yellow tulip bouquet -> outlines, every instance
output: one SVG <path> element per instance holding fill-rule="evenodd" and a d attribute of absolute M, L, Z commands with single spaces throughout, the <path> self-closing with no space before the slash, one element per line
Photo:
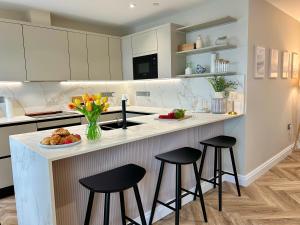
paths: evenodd
<path fill-rule="evenodd" d="M 101 135 L 101 129 L 99 125 L 98 124 L 98 120 L 102 112 L 104 112 L 108 110 L 109 106 L 108 99 L 107 97 L 103 97 L 99 94 L 94 95 L 84 94 L 81 100 L 77 98 L 71 104 L 70 102 L 68 106 L 71 110 L 75 110 L 78 111 L 83 114 L 86 118 L 88 122 L 88 124 L 86 132 L 87 139 L 93 141 L 100 139 Z"/>

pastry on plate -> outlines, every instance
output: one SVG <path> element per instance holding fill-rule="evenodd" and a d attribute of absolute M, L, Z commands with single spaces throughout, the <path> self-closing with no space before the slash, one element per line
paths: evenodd
<path fill-rule="evenodd" d="M 42 145 L 50 145 L 50 143 L 51 137 L 45 137 L 41 142 Z"/>
<path fill-rule="evenodd" d="M 63 128 L 58 128 L 60 129 L 56 129 L 53 133 L 53 135 L 66 136 L 70 135 L 70 132 L 68 130 Z"/>
<path fill-rule="evenodd" d="M 53 145 L 58 145 L 60 143 L 61 137 L 60 135 L 55 134 L 51 136 L 50 140 L 50 144 Z"/>

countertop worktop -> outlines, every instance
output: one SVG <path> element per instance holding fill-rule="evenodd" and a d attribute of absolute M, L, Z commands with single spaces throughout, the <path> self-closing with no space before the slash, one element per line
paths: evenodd
<path fill-rule="evenodd" d="M 32 123 L 54 119 L 72 118 L 77 117 L 83 117 L 83 115 L 77 112 L 72 111 L 72 112 L 76 113 L 73 115 L 69 115 L 57 117 L 52 117 L 50 116 L 46 118 L 35 118 L 27 116 L 16 116 L 11 118 L 1 117 L 0 118 L 0 126 L 11 125 L 26 123 Z M 160 110 L 162 108 L 143 107 L 137 106 L 128 106 L 127 109 L 128 112 L 137 112 L 154 113 L 158 112 L 159 108 Z M 112 106 L 114 107 L 110 107 L 108 111 L 104 113 L 111 113 L 121 111 L 121 107 L 119 106 Z"/>
<path fill-rule="evenodd" d="M 188 119 L 180 121 L 174 120 L 157 120 L 158 114 L 164 114 L 170 111 L 171 109 L 146 107 L 138 107 L 130 106 L 127 110 L 142 112 L 157 113 L 157 114 L 136 117 L 128 119 L 128 121 L 136 122 L 141 124 L 136 126 L 128 127 L 128 130 L 119 129 L 107 131 L 102 131 L 102 136 L 99 142 L 94 143 L 88 142 L 85 136 L 85 129 L 86 125 L 76 126 L 68 128 L 71 133 L 76 133 L 82 135 L 82 143 L 68 148 L 52 149 L 44 149 L 37 144 L 45 137 L 51 135 L 52 131 L 50 130 L 16 135 L 10 136 L 10 140 L 18 142 L 20 145 L 24 145 L 29 149 L 37 153 L 49 161 L 53 161 L 87 153 L 136 141 L 152 137 L 174 132 L 208 124 L 228 120 L 241 116 L 243 115 L 232 116 L 225 114 L 195 113 L 187 112 L 188 115 L 192 115 L 192 117 Z M 111 108 L 111 110 L 117 110 L 117 108 Z"/>

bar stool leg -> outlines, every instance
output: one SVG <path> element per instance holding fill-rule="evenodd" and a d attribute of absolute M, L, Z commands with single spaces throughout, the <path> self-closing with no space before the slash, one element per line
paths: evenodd
<path fill-rule="evenodd" d="M 199 173 L 199 179 L 201 180 L 202 173 L 205 160 L 206 153 L 207 149 L 207 145 L 204 145 L 204 149 L 203 150 L 200 164 Z M 197 195 L 199 188 L 196 184 L 196 188 L 195 192 Z M 196 194 L 194 197 L 194 202 L 196 199 Z"/>
<path fill-rule="evenodd" d="M 199 191 L 200 201 L 201 206 L 204 219 L 205 222 L 207 222 L 207 217 L 205 205 L 203 195 L 200 181 L 200 177 L 198 173 L 197 166 L 197 164 L 195 163 L 193 163 L 194 170 L 196 182 L 197 182 L 197 186 L 199 187 Z"/>
<path fill-rule="evenodd" d="M 161 184 L 164 168 L 165 163 L 163 162 L 161 162 L 160 170 L 158 179 L 156 188 L 153 202 L 152 206 L 151 213 L 149 221 L 149 225 L 152 225 L 155 212 L 157 202 L 159 194 Z"/>
<path fill-rule="evenodd" d="M 120 203 L 121 213 L 122 225 L 126 225 L 126 214 L 125 207 L 124 194 L 122 190 L 119 194 L 120 196 Z"/>
<path fill-rule="evenodd" d="M 178 179 L 179 185 L 179 196 L 181 196 L 181 192 L 182 193 L 181 191 L 182 185 L 181 170 L 181 165 L 180 167 L 179 180 Z M 179 199 L 179 208 L 181 211 L 182 205 L 182 201 L 181 197 Z"/>
<path fill-rule="evenodd" d="M 180 213 L 180 191 L 181 193 L 180 186 L 181 169 L 181 165 L 177 164 L 176 165 L 176 193 L 175 210 L 175 225 L 179 225 Z"/>
<path fill-rule="evenodd" d="M 94 196 L 94 192 L 90 191 L 90 193 L 88 203 L 86 215 L 84 225 L 89 225 L 90 221 L 90 218 L 93 204 Z"/>
<path fill-rule="evenodd" d="M 104 214 L 104 225 L 109 225 L 109 219 L 110 203 L 110 193 L 105 193 L 105 199 Z"/>
<path fill-rule="evenodd" d="M 218 181 L 219 187 L 219 191 L 218 195 L 219 197 L 219 211 L 222 211 L 222 149 L 220 148 L 218 148 L 218 161 L 219 167 L 218 165 L 219 177 L 219 183 Z"/>
<path fill-rule="evenodd" d="M 233 168 L 235 181 L 237 189 L 238 195 L 239 196 L 241 196 L 239 184 L 237 172 L 235 162 L 233 151 L 233 148 L 230 148 L 230 153 L 231 157 L 232 165 Z"/>
<path fill-rule="evenodd" d="M 142 204 L 141 199 L 139 192 L 138 187 L 139 186 L 135 185 L 133 187 L 135 195 L 135 196 L 137 203 L 138 208 L 141 220 L 142 225 L 146 225 L 146 221 L 144 212 Z"/>
<path fill-rule="evenodd" d="M 218 151 L 216 147 L 215 149 L 214 154 L 214 183 L 213 187 L 215 190 L 216 186 L 217 174 L 217 161 L 218 163 L 217 156 L 218 152 L 216 151 Z"/>

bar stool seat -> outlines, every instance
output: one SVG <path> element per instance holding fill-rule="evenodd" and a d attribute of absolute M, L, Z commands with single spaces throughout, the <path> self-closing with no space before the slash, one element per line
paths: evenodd
<path fill-rule="evenodd" d="M 200 184 L 200 178 L 197 166 L 197 162 L 200 158 L 202 153 L 197 149 L 192 148 L 188 147 L 184 147 L 166 153 L 160 154 L 155 156 L 155 158 L 161 161 L 161 164 L 157 183 L 149 221 L 149 225 L 152 225 L 157 204 L 162 205 L 175 212 L 175 225 L 179 225 L 179 213 L 181 208 L 182 202 L 182 198 L 188 195 L 193 195 L 195 198 L 198 197 L 200 198 L 200 202 L 205 223 L 207 222 L 207 218 L 204 200 Z M 176 178 L 175 199 L 170 201 L 166 203 L 159 200 L 158 198 L 164 170 L 165 163 L 176 165 Z M 182 188 L 181 179 L 181 169 L 182 165 L 187 165 L 192 164 L 193 166 L 195 179 L 196 181 L 197 190 L 199 190 L 199 194 L 190 191 Z M 175 202 L 175 207 L 171 206 Z M 186 193 L 182 194 L 182 192 L 183 191 Z"/>
<path fill-rule="evenodd" d="M 200 142 L 202 145 L 211 146 L 209 147 L 225 148 L 229 148 L 233 147 L 236 143 L 236 138 L 228 136 L 219 136 Z"/>
<path fill-rule="evenodd" d="M 94 192 L 105 193 L 110 193 L 123 191 L 132 187 L 136 184 L 141 180 L 142 180 L 146 172 L 145 168 L 132 164 L 124 166 L 105 172 L 85 178 L 79 180 L 80 183 L 85 187 Z"/>
<path fill-rule="evenodd" d="M 184 165 L 187 164 L 191 164 L 195 162 L 195 158 L 196 160 L 196 161 L 200 158 L 202 153 L 198 150 L 193 148 L 188 147 L 184 147 L 172 151 L 155 156 L 156 159 L 172 164 L 180 164 Z"/>
<path fill-rule="evenodd" d="M 104 225 L 109 225 L 110 197 L 111 193 L 119 192 L 120 198 L 120 207 L 121 213 L 122 225 L 126 225 L 128 220 L 132 224 L 139 225 L 134 220 L 126 216 L 125 207 L 124 195 L 124 191 L 130 188 L 133 188 L 139 212 L 141 220 L 142 225 L 146 225 L 146 222 L 141 200 L 137 184 L 142 180 L 146 172 L 144 168 L 133 164 L 130 164 L 120 167 L 101 173 L 88 177 L 80 179 L 79 181 L 85 188 L 89 189 L 90 193 L 88 203 L 84 225 L 89 225 L 95 193 L 105 193 L 104 214 Z"/>

